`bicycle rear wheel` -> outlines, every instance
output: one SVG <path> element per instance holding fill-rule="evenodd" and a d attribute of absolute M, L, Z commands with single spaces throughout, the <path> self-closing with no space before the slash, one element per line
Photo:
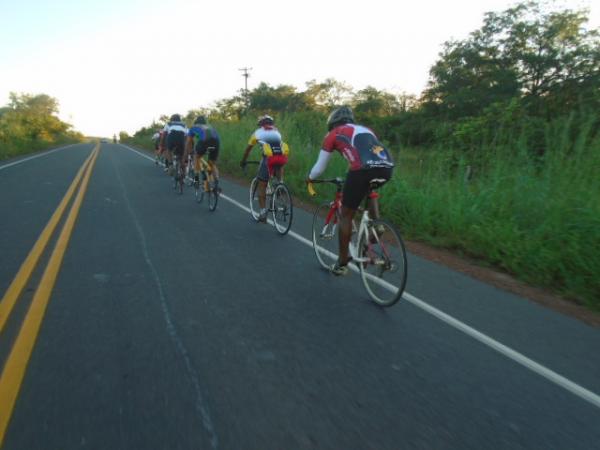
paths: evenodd
<path fill-rule="evenodd" d="M 372 300 L 380 306 L 392 306 L 400 299 L 404 291 L 407 279 L 407 259 L 404 244 L 399 233 L 393 225 L 383 220 L 375 220 L 367 229 L 367 233 L 361 236 L 359 242 L 359 256 L 362 262 L 358 264 L 360 269 L 361 277 L 364 285 Z"/>
<path fill-rule="evenodd" d="M 250 194 L 249 202 L 250 206 L 251 214 L 255 221 L 259 219 L 260 209 L 257 190 L 259 181 L 255 176 L 251 183 L 249 192 Z"/>
<path fill-rule="evenodd" d="M 291 194 L 287 186 L 283 182 L 276 185 L 272 195 L 272 214 L 274 226 L 279 234 L 283 235 L 287 234 L 291 227 L 293 216 L 293 206 Z"/>
<path fill-rule="evenodd" d="M 312 236 L 313 248 L 318 261 L 323 268 L 328 269 L 337 260 L 339 243 L 338 230 L 340 219 L 339 210 L 331 211 L 331 202 L 325 202 L 316 209 L 313 217 L 312 232 Z"/>
<path fill-rule="evenodd" d="M 217 206 L 219 195 L 216 189 L 215 190 L 215 185 L 214 181 L 210 181 L 212 182 L 209 182 L 209 189 L 207 193 L 208 195 L 208 206 L 210 211 L 215 211 Z"/>

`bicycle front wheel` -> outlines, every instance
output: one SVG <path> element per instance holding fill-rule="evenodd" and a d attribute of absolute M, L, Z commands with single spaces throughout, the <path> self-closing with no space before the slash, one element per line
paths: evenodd
<path fill-rule="evenodd" d="M 404 291 L 407 279 L 407 259 L 404 244 L 399 233 L 393 225 L 383 220 L 375 220 L 367 228 L 367 232 L 361 236 L 359 242 L 360 272 L 363 283 L 372 300 L 380 306 L 392 306 L 400 299 Z"/>
<path fill-rule="evenodd" d="M 328 269 L 337 259 L 339 243 L 338 230 L 340 219 L 339 210 L 331 210 L 331 203 L 327 202 L 316 208 L 313 218 L 312 231 L 312 236 L 313 248 L 318 261 L 323 268 Z"/>
<path fill-rule="evenodd" d="M 216 211 L 219 195 L 216 189 L 215 188 L 214 182 L 210 182 L 209 184 L 208 197 L 208 206 L 210 211 Z"/>
<path fill-rule="evenodd" d="M 291 227 L 293 216 L 293 206 L 291 194 L 287 186 L 282 183 L 278 183 L 275 188 L 272 195 L 272 214 L 274 226 L 279 234 L 283 235 L 287 234 Z"/>
<path fill-rule="evenodd" d="M 249 203 L 252 217 L 256 220 L 258 220 L 260 212 L 260 209 L 258 197 L 258 192 L 257 192 L 259 181 L 256 177 L 252 181 L 250 187 L 249 193 L 250 193 Z"/>

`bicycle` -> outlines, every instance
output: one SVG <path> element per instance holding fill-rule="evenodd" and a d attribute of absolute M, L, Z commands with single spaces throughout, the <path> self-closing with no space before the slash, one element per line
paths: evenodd
<path fill-rule="evenodd" d="M 277 177 L 272 176 L 267 183 L 266 192 L 266 202 L 268 213 L 271 213 L 272 217 L 273 225 L 279 234 L 284 235 L 288 233 L 291 227 L 293 216 L 293 204 L 290 191 L 286 184 Z M 260 209 L 258 195 L 258 185 L 259 181 L 257 177 L 254 177 L 251 183 L 249 191 L 249 199 L 251 215 L 255 221 L 259 221 Z M 247 161 L 246 164 L 260 164 L 260 161 Z"/>
<path fill-rule="evenodd" d="M 184 169 L 181 160 L 181 155 L 175 154 L 173 165 L 173 189 L 177 190 L 180 195 L 183 193 L 184 177 Z"/>
<path fill-rule="evenodd" d="M 405 289 L 407 278 L 407 259 L 405 247 L 399 232 L 392 224 L 382 219 L 373 219 L 369 216 L 368 205 L 369 198 L 378 198 L 376 190 L 380 185 L 380 180 L 375 179 L 370 182 L 369 194 L 365 200 L 365 206 L 358 209 L 363 215 L 354 219 L 352 225 L 352 236 L 349 248 L 353 263 L 358 267 L 363 284 L 372 300 L 380 306 L 392 306 L 400 299 Z M 328 269 L 337 260 L 338 240 L 337 229 L 341 219 L 343 179 L 338 177 L 333 179 L 313 180 L 308 185 L 308 190 L 311 196 L 317 195 L 312 183 L 330 183 L 336 185 L 336 193 L 333 201 L 323 203 L 316 208 L 313 216 L 312 235 L 313 248 L 318 261 L 322 267 Z"/>
<path fill-rule="evenodd" d="M 201 176 L 202 186 L 200 184 L 200 180 L 194 180 L 193 183 L 195 191 L 195 198 L 198 203 L 202 203 L 205 194 L 208 194 L 208 206 L 210 211 L 215 211 L 218 203 L 220 189 L 216 185 L 216 181 L 213 174 L 211 166 L 202 158 L 199 158 L 200 166 L 200 171 L 199 175 Z"/>

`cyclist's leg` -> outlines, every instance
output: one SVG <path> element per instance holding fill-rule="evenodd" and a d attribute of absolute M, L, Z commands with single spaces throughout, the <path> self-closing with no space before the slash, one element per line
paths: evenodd
<path fill-rule="evenodd" d="M 349 246 L 352 234 L 352 222 L 357 209 L 368 190 L 368 182 L 365 183 L 366 178 L 363 171 L 350 171 L 347 175 L 343 191 L 341 218 L 339 229 L 339 253 L 337 266 L 345 266 L 350 261 Z"/>
<path fill-rule="evenodd" d="M 217 162 L 219 154 L 219 145 L 218 141 L 211 142 L 211 145 L 208 154 L 208 162 L 211 169 L 212 173 L 215 183 L 218 183 L 219 177 L 219 173 L 217 165 Z"/>
<path fill-rule="evenodd" d="M 342 265 L 346 265 L 350 260 L 349 248 L 352 232 L 352 221 L 356 212 L 357 211 L 342 204 L 341 215 L 341 219 L 339 227 L 339 251 L 338 262 Z"/>
<path fill-rule="evenodd" d="M 367 170 L 369 180 L 378 179 L 382 179 L 387 180 L 384 182 L 380 182 L 379 185 L 381 187 L 391 178 L 392 174 L 392 168 L 378 168 L 374 169 Z M 379 219 L 380 217 L 378 197 L 374 196 L 369 199 L 368 204 L 369 214 L 372 219 Z"/>
<path fill-rule="evenodd" d="M 258 169 L 257 177 L 259 182 L 257 187 L 259 202 L 259 206 L 261 209 L 261 214 L 264 210 L 266 214 L 266 189 L 268 181 L 270 176 L 267 164 L 267 157 L 263 157 Z"/>
<path fill-rule="evenodd" d="M 196 156 L 196 174 L 201 174 L 199 173 L 205 174 L 206 169 L 205 164 L 202 158 L 203 158 L 206 152 L 206 149 L 201 146 L 196 146 L 195 150 Z"/>

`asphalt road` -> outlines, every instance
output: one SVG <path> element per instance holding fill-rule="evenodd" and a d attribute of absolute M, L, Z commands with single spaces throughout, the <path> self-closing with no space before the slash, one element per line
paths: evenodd
<path fill-rule="evenodd" d="M 278 236 L 270 225 L 256 224 L 236 202 L 246 205 L 247 189 L 223 180 L 223 196 L 215 213 L 194 202 L 190 188 L 180 197 L 173 192 L 169 178 L 143 153 L 116 144 L 102 144 L 54 285 L 38 333 L 28 328 L 29 309 L 65 219 L 60 224 L 0 334 L 0 357 L 4 368 L 0 382 L 0 420 L 6 421 L 3 449 L 575 449 L 600 449 L 600 330 L 410 254 L 407 296 L 392 308 L 382 309 L 370 302 L 356 273 L 339 279 L 320 270 L 311 248 L 297 236 L 309 238 L 311 215 L 297 208 L 292 229 L 298 235 Z M 6 291 L 81 167 L 94 150 L 94 144 L 81 144 L 0 165 L 0 294 Z M 16 341 L 34 333 L 31 356 L 18 355 Z M 25 361 L 23 377 L 14 374 L 11 360 Z M 13 408 L 5 398 L 17 396 Z"/>

